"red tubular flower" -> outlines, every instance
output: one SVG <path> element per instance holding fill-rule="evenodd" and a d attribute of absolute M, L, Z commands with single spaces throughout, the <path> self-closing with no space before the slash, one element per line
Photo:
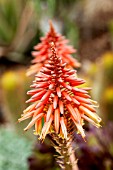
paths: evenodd
<path fill-rule="evenodd" d="M 54 28 L 51 22 L 50 23 L 50 30 L 46 35 L 46 36 L 41 38 L 41 43 L 40 43 L 34 47 L 35 51 L 32 52 L 32 56 L 35 58 L 32 61 L 33 65 L 28 69 L 27 75 L 29 75 L 36 74 L 44 64 L 45 63 L 47 63 L 47 61 L 51 54 L 50 47 L 50 42 L 54 42 L 54 43 L 56 47 L 58 52 L 58 56 L 62 58 L 62 62 L 68 64 L 68 66 L 74 67 L 76 68 L 80 66 L 80 63 L 75 59 L 71 56 L 71 54 L 76 52 L 76 50 L 71 46 L 67 45 L 68 41 L 65 37 L 60 35 L 61 34 L 56 33 Z"/>
<path fill-rule="evenodd" d="M 76 72 L 75 70 L 67 69 L 61 59 L 61 55 L 59 58 L 59 54 L 55 47 L 54 43 L 52 41 L 51 46 L 51 55 L 48 59 L 48 62 L 44 64 L 44 65 L 41 70 L 36 76 L 35 80 L 31 86 L 33 89 L 27 92 L 29 93 L 26 93 L 32 96 L 27 102 L 34 102 L 28 108 L 24 110 L 22 117 L 18 120 L 19 122 L 29 118 L 31 118 L 31 120 L 27 127 L 24 129 L 25 131 L 32 127 L 34 124 L 35 126 L 35 133 L 36 135 L 40 135 L 40 139 L 44 139 L 46 135 L 46 134 L 54 132 L 66 139 L 69 132 L 68 133 L 67 126 L 67 122 L 70 118 L 70 121 L 74 123 L 78 131 L 82 136 L 84 139 L 85 135 L 83 128 L 83 120 L 90 122 L 94 125 L 98 127 L 100 126 L 101 118 L 96 114 L 96 110 L 94 109 L 96 102 L 90 99 L 90 97 L 88 94 L 88 88 L 78 88 L 78 86 L 86 82 L 82 79 L 76 77 Z"/>

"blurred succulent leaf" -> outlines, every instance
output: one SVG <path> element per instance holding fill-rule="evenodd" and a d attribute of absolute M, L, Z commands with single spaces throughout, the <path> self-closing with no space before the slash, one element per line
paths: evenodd
<path fill-rule="evenodd" d="M 75 23 L 67 21 L 66 24 L 67 22 L 66 26 L 67 30 L 66 31 L 67 37 L 70 41 L 72 45 L 73 44 L 77 49 L 78 45 L 79 33 L 79 31 Z"/>
<path fill-rule="evenodd" d="M 50 16 L 53 17 L 55 12 L 56 4 L 56 0 L 47 0 L 48 7 Z"/>
<path fill-rule="evenodd" d="M 30 1 L 24 0 L 25 1 L 19 0 L 21 1 L 9 0 L 4 0 L 4 2 L 0 0 L 0 39 L 1 51 L 0 55 L 3 56 L 11 58 L 11 59 L 16 61 L 20 61 L 24 60 L 24 56 L 23 54 L 27 49 L 30 43 L 34 37 L 36 33 L 37 29 L 38 23 L 36 19 L 37 13 L 36 15 L 35 9 L 35 5 L 34 1 L 28 0 Z M 15 52 L 15 56 L 13 55 Z"/>
<path fill-rule="evenodd" d="M 40 0 L 36 0 L 35 2 L 34 0 L 35 5 L 35 9 L 38 15 L 36 16 L 39 17 L 40 17 L 42 6 L 42 4 Z"/>
<path fill-rule="evenodd" d="M 31 153 L 32 146 L 32 142 L 23 137 L 18 136 L 14 131 L 9 128 L 6 128 L 8 129 L 2 127 L 0 130 L 0 170 L 22 170 L 28 170 L 27 159 L 28 157 Z"/>
<path fill-rule="evenodd" d="M 5 41 L 8 43 L 10 42 L 13 37 L 16 30 L 19 19 L 22 9 L 24 5 L 24 1 L 23 3 L 21 0 L 20 1 L 10 0 L 4 0 L 4 2 L 2 1 L 0 1 L 0 24 L 1 22 L 0 27 L 0 40 L 2 37 L 2 42 Z M 18 9 L 17 7 L 18 5 Z"/>

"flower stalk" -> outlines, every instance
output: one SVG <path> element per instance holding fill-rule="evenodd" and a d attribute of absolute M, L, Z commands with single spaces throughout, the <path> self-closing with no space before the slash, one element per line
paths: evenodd
<path fill-rule="evenodd" d="M 52 145 L 55 148 L 56 152 L 60 155 L 56 155 L 56 161 L 63 170 L 78 170 L 77 160 L 75 156 L 75 151 L 73 147 L 72 148 L 73 140 L 73 133 L 75 128 L 73 124 L 71 124 L 71 123 L 68 119 L 68 124 L 67 128 L 68 132 L 68 136 L 67 139 L 65 139 L 61 137 L 55 133 L 52 133 L 50 136 L 51 141 Z"/>
<path fill-rule="evenodd" d="M 62 168 L 60 169 L 67 170 L 78 170 L 77 161 L 75 157 L 75 155 L 74 151 L 72 147 L 72 140 L 68 138 L 69 139 L 65 139 L 59 138 L 56 134 L 52 134 L 52 144 L 55 149 L 56 149 L 57 153 L 59 153 L 59 157 L 57 154 L 56 156 L 56 160 L 59 165 Z"/>

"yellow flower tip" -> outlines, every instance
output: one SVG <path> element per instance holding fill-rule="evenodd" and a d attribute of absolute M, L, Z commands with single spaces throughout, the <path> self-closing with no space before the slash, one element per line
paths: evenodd
<path fill-rule="evenodd" d="M 87 143 L 86 138 L 85 136 L 84 138 L 82 137 L 85 143 L 86 141 Z"/>
<path fill-rule="evenodd" d="M 40 135 L 40 134 L 35 131 L 34 132 L 33 134 L 37 136 Z"/>
<path fill-rule="evenodd" d="M 53 104 L 51 104 L 48 108 L 48 110 L 46 116 L 46 122 L 48 122 L 49 121 L 52 114 L 54 110 L 53 108 Z"/>
<path fill-rule="evenodd" d="M 91 111 L 85 107 L 81 105 L 80 107 L 79 105 L 79 110 L 82 112 L 90 118 L 95 122 L 100 123 L 101 122 L 101 118 L 96 114 Z"/>
<path fill-rule="evenodd" d="M 21 118 L 20 117 L 16 123 L 20 123 L 21 122 Z"/>
<path fill-rule="evenodd" d="M 90 102 L 94 105 L 92 106 L 98 108 L 99 107 L 99 103 L 97 101 L 90 99 Z"/>
<path fill-rule="evenodd" d="M 100 122 L 101 124 L 102 120 L 97 114 L 97 120 L 99 124 Z"/>
<path fill-rule="evenodd" d="M 60 119 L 61 129 L 65 140 L 66 138 L 67 140 L 67 129 L 65 123 L 64 117 L 61 117 Z"/>
<path fill-rule="evenodd" d="M 86 135 L 85 136 L 84 130 L 81 124 L 75 122 L 76 128 L 77 126 L 78 131 L 81 135 L 83 139 L 84 139 Z"/>
<path fill-rule="evenodd" d="M 22 115 L 21 119 L 20 117 L 17 122 L 19 123 L 28 118 L 24 118 Z"/>
<path fill-rule="evenodd" d="M 99 124 L 98 123 L 96 127 L 99 128 L 101 128 L 103 126 Z"/>
<path fill-rule="evenodd" d="M 27 126 L 25 129 L 24 127 L 24 131 L 27 131 L 28 130 Z"/>
<path fill-rule="evenodd" d="M 42 140 L 44 140 L 46 136 L 49 132 L 50 127 L 53 120 L 53 116 L 52 115 L 50 119 L 47 123 L 46 121 L 42 129 L 41 134 L 39 139 Z"/>
<path fill-rule="evenodd" d="M 101 123 L 100 121 L 99 125 L 101 127 L 105 124 L 101 119 Z"/>

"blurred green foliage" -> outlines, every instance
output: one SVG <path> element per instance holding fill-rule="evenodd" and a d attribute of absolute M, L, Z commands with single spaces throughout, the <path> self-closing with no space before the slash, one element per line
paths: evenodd
<path fill-rule="evenodd" d="M 28 156 L 31 154 L 32 142 L 31 142 L 23 137 L 18 136 L 16 133 L 9 128 L 5 129 L 7 128 L 2 127 L 1 129 L 0 127 L 0 170 L 26 170 L 28 169 L 27 160 Z"/>
<path fill-rule="evenodd" d="M 30 53 L 33 48 L 33 44 L 34 46 L 39 40 L 41 34 L 44 33 L 46 27 L 47 29 L 48 27 L 48 20 L 51 19 L 56 26 L 55 26 L 60 32 L 64 32 L 67 37 L 70 37 L 71 43 L 76 46 L 78 45 L 78 30 L 76 25 L 73 21 L 70 16 L 67 15 L 67 12 L 69 5 L 70 7 L 77 1 L 73 2 L 68 0 L 68 1 L 61 2 L 63 1 L 50 0 L 44 1 L 46 0 L 38 0 L 34 1 L 30 0 L 26 0 L 22 1 L 22 0 L 17 1 L 13 0 L 1 0 L 0 3 L 0 56 L 4 57 L 8 57 L 10 61 L 17 61 L 20 63 L 27 63 L 28 59 L 28 56 L 32 55 Z"/>
<path fill-rule="evenodd" d="M 0 3 L 0 50 L 1 48 L 0 56 L 5 57 L 9 57 L 11 61 L 12 60 L 17 61 L 21 63 L 25 58 L 24 58 L 24 54 L 28 49 L 29 45 L 36 34 L 37 27 L 36 12 L 34 9 L 34 4 L 32 1 L 22 0 L 17 1 L 13 0 L 1 0 Z"/>

